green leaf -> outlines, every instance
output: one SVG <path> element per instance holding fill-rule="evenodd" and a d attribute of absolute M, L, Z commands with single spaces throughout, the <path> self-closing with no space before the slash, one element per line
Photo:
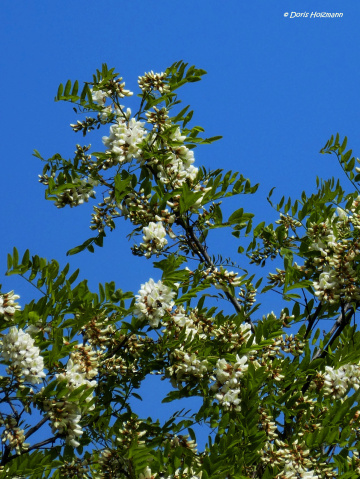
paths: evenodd
<path fill-rule="evenodd" d="M 17 266 L 19 261 L 19 255 L 17 250 L 14 246 L 13 251 L 13 262 L 14 266 Z"/>
<path fill-rule="evenodd" d="M 76 80 L 73 86 L 73 88 L 71 94 L 72 96 L 76 96 L 78 92 L 78 88 L 79 84 L 78 85 L 78 80 Z"/>
<path fill-rule="evenodd" d="M 29 265 L 30 257 L 30 253 L 28 249 L 27 249 L 24 254 L 22 260 L 22 265 L 27 267 Z"/>
<path fill-rule="evenodd" d="M 64 89 L 63 84 L 60 84 L 58 88 L 57 95 L 55 99 L 57 101 L 59 101 L 61 99 Z"/>
<path fill-rule="evenodd" d="M 66 97 L 69 96 L 71 88 L 71 80 L 68 80 L 65 86 L 64 95 L 62 96 Z"/>
<path fill-rule="evenodd" d="M 34 149 L 33 152 L 33 156 L 38 158 L 44 161 L 45 161 L 43 157 L 41 155 L 38 150 Z"/>

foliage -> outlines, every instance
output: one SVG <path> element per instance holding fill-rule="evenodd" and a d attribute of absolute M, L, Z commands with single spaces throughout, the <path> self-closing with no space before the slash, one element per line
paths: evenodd
<path fill-rule="evenodd" d="M 1 478 L 218 478 L 354 478 L 360 475 L 359 438 L 360 335 L 354 318 L 360 304 L 360 228 L 359 167 L 338 135 L 331 138 L 320 152 L 336 156 L 349 182 L 350 192 L 345 191 L 338 180 L 317 180 L 317 192 L 294 201 L 283 198 L 275 205 L 270 191 L 269 202 L 280 215 L 275 224 L 253 224 L 253 215 L 240 208 L 224 219 L 222 201 L 235 195 L 254 194 L 258 188 L 237 172 L 210 171 L 195 166 L 194 149 L 220 138 L 202 138 L 203 128 L 189 125 L 194 115 L 189 106 L 179 109 L 178 88 L 201 79 L 206 72 L 178 61 L 163 73 L 147 73 L 139 78 L 139 107 L 135 114 L 121 105 L 131 93 L 115 71 L 103 65 L 79 93 L 79 82 L 60 85 L 55 101 L 71 102 L 80 118 L 71 128 L 85 137 L 94 129 L 105 129 L 104 152 L 90 152 L 90 146 L 77 145 L 74 159 L 65 159 L 58 153 L 46 161 L 36 149 L 34 155 L 45 162 L 40 180 L 46 188 L 46 198 L 59 207 L 76 207 L 96 197 L 90 227 L 94 235 L 67 253 L 71 255 L 103 246 L 107 232 L 115 229 L 121 218 L 132 223 L 133 254 L 152 261 L 162 275 L 161 281 L 140 277 L 138 294 L 122 291 L 113 283 L 99 284 L 99 292 L 91 292 L 85 280 L 78 281 L 79 272 L 25 252 L 21 260 L 16 249 L 8 257 L 8 274 L 19 274 L 38 289 L 41 297 L 20 308 L 14 292 L 0 294 L 1 359 L 4 375 L 0 379 L 2 409 L 0 419 L 2 439 Z M 143 381 L 150 375 L 159 375 L 173 387 L 162 402 L 176 402 L 180 409 L 162 425 L 156 418 L 141 418 L 132 411 L 132 398 L 140 398 Z M 239 243 L 239 252 L 255 273 L 228 271 L 231 262 L 209 250 L 207 239 L 216 228 L 228 228 Z M 280 293 L 284 308 L 260 317 L 257 297 L 269 291 Z M 204 450 L 197 449 L 195 428 L 200 424 L 208 427 L 208 440 Z M 197 411 L 184 411 L 181 399 L 197 396 L 203 402 Z M 278 267 L 266 277 L 254 267 L 269 266 L 270 258 Z M 224 306 L 213 305 L 215 296 Z"/>

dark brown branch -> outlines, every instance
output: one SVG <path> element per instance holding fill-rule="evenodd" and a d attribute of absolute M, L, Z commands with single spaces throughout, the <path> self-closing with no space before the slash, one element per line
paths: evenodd
<path fill-rule="evenodd" d="M 309 314 L 307 318 L 308 324 L 304 337 L 304 339 L 308 339 L 307 338 L 310 334 L 315 321 L 319 315 L 323 305 L 320 302 L 315 311 L 312 315 Z"/>
<path fill-rule="evenodd" d="M 337 319 L 329 333 L 330 336 L 332 336 L 328 343 L 323 349 L 319 349 L 312 359 L 312 361 L 321 357 L 326 357 L 328 347 L 332 345 L 337 337 L 341 334 L 346 325 L 350 323 L 352 317 L 355 312 L 354 308 L 351 304 L 347 303 L 342 309 L 342 311 L 339 315 L 338 319 Z"/>
<path fill-rule="evenodd" d="M 25 439 L 26 439 L 32 435 L 35 432 L 44 424 L 45 424 L 48 419 L 49 418 L 45 417 L 39 421 L 36 425 L 29 429 L 25 435 Z"/>
<path fill-rule="evenodd" d="M 54 443 L 58 437 L 56 436 L 52 438 L 49 438 L 30 447 L 22 452 L 18 454 L 9 455 L 10 451 L 10 450 L 9 446 L 6 446 L 4 455 L 3 456 L 1 463 L 2 467 L 8 463 L 16 458 L 28 453 L 35 449 L 37 449 L 51 443 Z"/>
<path fill-rule="evenodd" d="M 186 226 L 182 221 L 182 226 L 183 226 L 190 240 L 190 244 L 196 246 L 192 248 L 202 262 L 204 262 L 213 269 L 215 269 L 215 265 L 208 254 L 206 250 L 197 237 L 194 232 L 192 226 Z M 237 313 L 241 313 L 242 311 L 241 305 L 239 303 L 236 298 L 227 291 L 225 291 L 225 295 L 234 307 Z M 250 324 L 253 334 L 255 330 L 253 324 L 250 318 L 245 320 Z"/>
<path fill-rule="evenodd" d="M 348 302 L 342 309 L 342 310 L 334 324 L 329 333 L 330 339 L 326 345 L 321 349 L 319 348 L 317 352 L 313 357 L 311 361 L 312 362 L 319 358 L 323 358 L 327 355 L 328 349 L 334 342 L 339 336 L 344 329 L 350 322 L 355 312 L 357 305 L 354 307 Z M 302 388 L 303 395 L 309 387 L 313 376 L 311 374 Z"/>

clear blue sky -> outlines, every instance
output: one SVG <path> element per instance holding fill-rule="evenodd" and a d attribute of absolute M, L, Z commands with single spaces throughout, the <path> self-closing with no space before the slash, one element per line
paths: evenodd
<path fill-rule="evenodd" d="M 318 153 L 329 137 L 338 131 L 349 138 L 349 146 L 360 156 L 359 108 L 360 104 L 360 45 L 357 38 L 360 21 L 360 3 L 356 0 L 333 1 L 313 0 L 227 0 L 222 2 L 213 0 L 101 1 L 88 0 L 35 2 L 11 0 L 1 2 L 2 86 L 0 90 L 2 149 L 0 276 L 4 292 L 14 288 L 24 301 L 31 298 L 29 286 L 14 277 L 5 278 L 6 253 L 16 245 L 21 253 L 27 248 L 34 254 L 56 259 L 64 265 L 66 251 L 87 238 L 91 208 L 87 206 L 60 210 L 44 200 L 44 188 L 36 181 L 43 165 L 31 155 L 35 147 L 46 158 L 59 151 L 64 157 L 71 156 L 77 143 L 83 143 L 82 136 L 73 134 L 69 126 L 76 119 L 71 106 L 53 101 L 59 83 L 69 79 L 90 80 L 93 72 L 105 62 L 124 77 L 127 87 L 136 92 L 138 76 L 149 70 L 160 71 L 180 59 L 209 71 L 203 81 L 186 87 L 181 94 L 185 104 L 190 103 L 195 111 L 194 124 L 202 125 L 209 136 L 222 135 L 223 140 L 211 146 L 204 146 L 195 151 L 196 165 L 237 170 L 262 186 L 247 208 L 256 213 L 258 222 L 275 218 L 265 198 L 271 187 L 276 186 L 279 193 L 296 197 L 304 188 L 309 192 L 314 189 L 316 176 L 328 177 L 341 174 L 333 158 Z M 150 262 L 132 257 L 124 232 L 119 227 L 93 256 L 88 252 L 69 258 L 74 268 L 81 267 L 81 277 L 88 277 L 93 288 L 100 282 L 115 280 L 120 288 L 135 290 L 152 275 Z M 312 12 L 343 12 L 343 18 L 310 18 Z M 308 18 L 291 18 L 291 12 L 308 12 Z M 99 134 L 85 141 L 100 145 Z M 228 250 L 212 251 L 228 255 Z M 220 237 L 213 244 L 223 245 Z M 239 198 L 235 206 L 242 206 Z"/>

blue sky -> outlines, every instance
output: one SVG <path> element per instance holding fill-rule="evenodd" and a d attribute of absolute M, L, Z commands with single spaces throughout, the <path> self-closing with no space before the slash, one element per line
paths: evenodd
<path fill-rule="evenodd" d="M 239 198 L 232 205 L 234 209 L 243 206 L 256 214 L 256 222 L 276 218 L 266 200 L 267 193 L 274 185 L 279 195 L 299 196 L 302 190 L 314 191 L 316 177 L 342 176 L 333 157 L 317 153 L 332 133 L 346 134 L 355 154 L 360 154 L 359 114 L 360 106 L 360 47 L 357 37 L 360 18 L 360 4 L 355 0 L 334 1 L 310 0 L 228 0 L 223 2 L 210 0 L 102 1 L 91 0 L 34 2 L 12 0 L 1 4 L 2 86 L 0 93 L 2 144 L 2 179 L 0 193 L 2 212 L 2 232 L 0 242 L 0 279 L 4 292 L 14 288 L 24 301 L 31 299 L 31 289 L 16 277 L 5 278 L 6 254 L 15 246 L 22 252 L 28 247 L 33 254 L 56 259 L 63 265 L 67 260 L 65 252 L 89 237 L 90 206 L 59 210 L 44 200 L 44 189 L 36 180 L 43 166 L 31 155 L 34 147 L 46 158 L 57 152 L 69 158 L 82 137 L 73 133 L 69 127 L 76 119 L 71 106 L 53 101 L 58 85 L 68 79 L 90 80 L 93 72 L 105 62 L 124 77 L 127 87 L 136 92 L 138 76 L 149 70 L 162 71 L 174 62 L 181 59 L 209 72 L 201 82 L 186 86 L 181 93 L 184 105 L 190 103 L 195 112 L 193 122 L 204 127 L 209 136 L 222 135 L 224 140 L 195 150 L 196 165 L 236 170 L 262 186 L 252 200 Z M 104 247 L 92 255 L 88 252 L 69 258 L 74 268 L 81 267 L 81 277 L 87 277 L 93 289 L 100 282 L 115 280 L 119 287 L 136 291 L 151 275 L 151 263 L 132 256 L 125 235 L 126 228 L 119 228 L 108 237 Z M 232 242 L 225 250 L 223 236 L 214 236 L 212 253 L 233 254 L 237 245 Z M 312 12 L 343 12 L 343 18 L 310 18 Z M 308 18 L 291 18 L 291 12 L 308 12 Z M 99 147 L 101 134 L 85 140 Z"/>

